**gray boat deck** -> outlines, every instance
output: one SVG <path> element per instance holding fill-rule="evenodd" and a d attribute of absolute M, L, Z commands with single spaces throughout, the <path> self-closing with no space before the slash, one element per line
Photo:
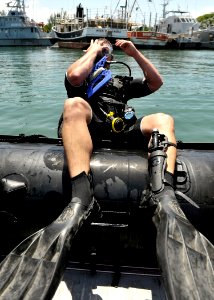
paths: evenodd
<path fill-rule="evenodd" d="M 120 277 L 118 285 L 112 287 L 112 283 L 115 272 L 108 270 L 97 270 L 93 275 L 89 269 L 67 268 L 64 274 L 64 276 L 52 300 L 128 300 L 166 300 L 166 297 L 161 276 L 157 274 L 153 274 L 149 271 L 143 270 L 139 273 L 138 269 L 135 273 L 134 270 L 128 271 L 128 268 L 120 273 Z"/>

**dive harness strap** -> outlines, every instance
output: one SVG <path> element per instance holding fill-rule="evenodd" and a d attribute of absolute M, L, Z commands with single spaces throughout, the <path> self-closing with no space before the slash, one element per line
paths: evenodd
<path fill-rule="evenodd" d="M 177 145 L 175 143 L 169 142 L 168 143 L 168 147 L 171 146 L 175 147 L 176 149 L 177 147 Z"/>

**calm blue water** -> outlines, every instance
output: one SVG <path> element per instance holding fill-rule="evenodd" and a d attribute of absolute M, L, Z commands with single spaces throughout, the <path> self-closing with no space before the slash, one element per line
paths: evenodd
<path fill-rule="evenodd" d="M 64 74 L 69 64 L 74 61 L 82 54 L 82 50 L 74 50 L 54 48 L 11 48 L 0 48 L 0 107 L 1 115 L 0 134 L 9 134 L 16 135 L 22 133 L 27 135 L 32 134 L 41 134 L 51 137 L 57 137 L 57 129 L 58 119 L 61 113 L 66 95 L 64 84 Z M 164 81 L 164 85 L 156 93 L 141 99 L 135 99 L 131 101 L 136 110 L 138 116 L 162 111 L 171 114 L 175 118 L 176 134 L 177 140 L 181 140 L 187 142 L 214 142 L 214 123 L 213 119 L 214 111 L 214 94 L 213 90 L 214 80 L 214 52 L 207 50 L 141 50 L 155 65 L 163 77 Z M 121 51 L 115 51 L 115 59 L 127 62 L 131 66 L 133 76 L 137 76 L 141 75 L 141 71 L 133 59 L 124 55 Z M 126 67 L 118 64 L 112 67 L 113 74 L 128 74 Z"/>

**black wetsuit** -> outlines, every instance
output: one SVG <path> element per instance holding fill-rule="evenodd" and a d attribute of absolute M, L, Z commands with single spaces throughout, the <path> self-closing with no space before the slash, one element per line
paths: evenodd
<path fill-rule="evenodd" d="M 77 97 L 81 97 L 87 101 L 90 105 L 92 107 L 93 115 L 92 119 L 88 127 L 92 137 L 93 143 L 95 144 L 105 140 L 110 140 L 118 143 L 126 141 L 132 143 L 141 139 L 143 144 L 147 145 L 148 141 L 142 134 L 140 130 L 140 123 L 142 118 L 138 119 L 134 116 L 131 120 L 124 119 L 124 113 L 129 106 L 127 104 L 128 100 L 146 96 L 152 93 L 147 84 L 146 80 L 140 79 L 133 79 L 132 77 L 122 76 L 116 76 L 109 81 L 92 96 L 88 100 L 87 91 L 87 80 L 80 87 L 75 87 L 71 85 L 65 75 L 65 87 L 69 98 Z M 106 116 L 110 111 L 113 112 L 114 116 L 124 120 L 124 130 L 118 133 L 113 131 L 111 122 L 107 120 Z M 58 130 L 58 136 L 61 137 L 61 130 L 63 118 L 61 115 Z"/>

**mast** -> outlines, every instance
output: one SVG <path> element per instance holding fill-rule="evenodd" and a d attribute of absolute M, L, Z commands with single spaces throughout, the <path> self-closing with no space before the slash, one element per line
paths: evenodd
<path fill-rule="evenodd" d="M 163 7 L 163 19 L 165 19 L 168 12 L 167 13 L 166 8 L 169 3 L 169 1 L 163 0 L 165 1 L 161 4 Z"/>
<path fill-rule="evenodd" d="M 127 30 L 127 0 L 125 2 L 125 18 L 126 28 Z"/>
<path fill-rule="evenodd" d="M 130 9 L 128 17 L 130 18 L 128 19 L 130 19 L 135 5 L 137 1 L 138 0 L 134 0 Z"/>

